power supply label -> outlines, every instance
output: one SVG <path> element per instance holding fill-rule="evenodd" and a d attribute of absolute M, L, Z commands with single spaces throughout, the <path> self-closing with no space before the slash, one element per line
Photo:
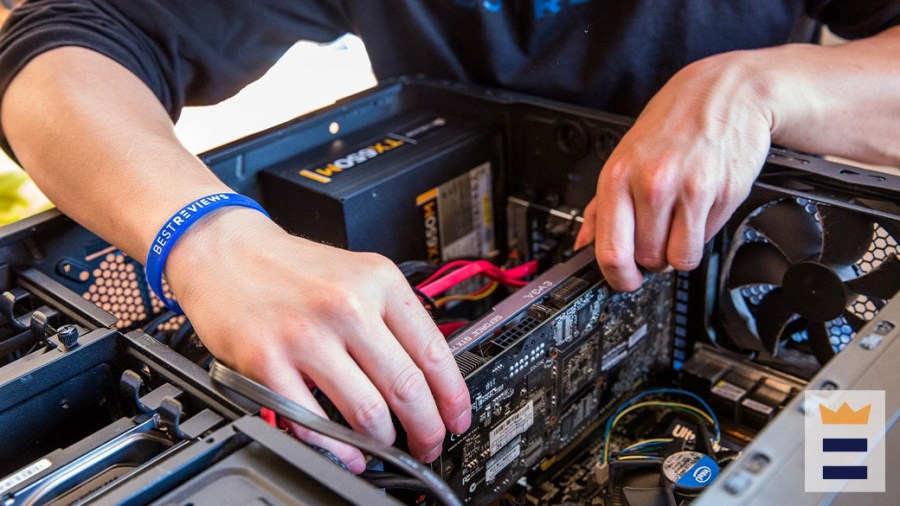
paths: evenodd
<path fill-rule="evenodd" d="M 485 162 L 470 171 L 425 192 L 417 196 L 416 203 L 423 218 L 424 229 L 423 233 L 429 260 L 436 263 L 464 257 L 488 257 L 495 247 L 492 196 L 492 170 L 490 162 Z"/>
<path fill-rule="evenodd" d="M 303 177 L 321 184 L 328 184 L 332 182 L 334 176 L 347 170 L 351 169 L 386 153 L 402 147 L 408 145 L 408 141 L 391 134 L 343 157 L 334 160 L 324 165 L 310 169 L 300 170 L 298 174 Z"/>
<path fill-rule="evenodd" d="M 359 166 L 371 160 L 405 147 L 417 144 L 418 137 L 436 128 L 443 127 L 447 122 L 445 118 L 439 117 L 401 133 L 390 132 L 381 137 L 374 139 L 358 149 L 321 165 L 299 170 L 298 175 L 310 181 L 322 184 L 328 184 L 332 182 L 334 177 L 339 174 Z"/>

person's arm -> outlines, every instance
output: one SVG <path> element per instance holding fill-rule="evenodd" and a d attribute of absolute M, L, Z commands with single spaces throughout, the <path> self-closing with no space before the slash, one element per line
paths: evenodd
<path fill-rule="evenodd" d="M 189 230 L 176 245 L 165 267 L 171 289 L 206 345 L 218 358 L 303 405 L 323 414 L 303 380 L 308 377 L 332 399 L 353 427 L 388 443 L 396 437 L 388 409 L 392 408 L 407 431 L 412 454 L 429 461 L 437 457 L 447 429 L 459 434 L 471 423 L 467 388 L 444 340 L 399 271 L 390 261 L 377 255 L 347 252 L 290 236 L 257 211 L 225 207 Z M 230 191 L 198 159 L 183 148 L 174 135 L 172 123 L 156 96 L 133 74 L 109 58 L 83 48 L 63 47 L 38 55 L 18 73 L 3 95 L 0 121 L 15 154 L 38 185 L 63 212 L 135 258 L 144 260 L 156 232 L 179 207 L 204 195 Z M 358 473 L 365 466 L 357 450 L 300 430 L 300 437 L 333 451 Z"/>
<path fill-rule="evenodd" d="M 875 164 L 900 166 L 900 26 L 875 36 L 834 47 L 795 44 L 765 49 L 722 54 L 693 63 L 675 75 L 650 102 L 607 161 L 599 177 L 596 196 L 585 210 L 585 222 L 577 242 L 580 247 L 592 241 L 603 273 L 615 288 L 634 291 L 642 283 L 638 265 L 657 271 L 669 266 L 682 270 L 694 269 L 701 259 L 704 243 L 717 232 L 747 195 L 766 158 L 770 142 L 808 152 L 837 155 Z"/>

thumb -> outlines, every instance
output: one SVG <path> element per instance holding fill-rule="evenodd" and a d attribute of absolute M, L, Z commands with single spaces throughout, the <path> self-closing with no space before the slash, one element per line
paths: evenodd
<path fill-rule="evenodd" d="M 584 221 L 580 229 L 575 242 L 575 250 L 579 249 L 593 242 L 595 233 L 596 217 L 596 195 L 588 204 L 585 208 L 583 214 Z"/>

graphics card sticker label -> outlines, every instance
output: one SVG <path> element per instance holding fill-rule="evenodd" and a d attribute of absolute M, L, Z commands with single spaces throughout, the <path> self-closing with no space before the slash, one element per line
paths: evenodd
<path fill-rule="evenodd" d="M 464 174 L 417 196 L 416 202 L 424 221 L 424 235 L 429 261 L 439 262 L 468 257 L 488 258 L 495 247 L 492 201 L 492 170 L 490 162 L 485 162 Z"/>
<path fill-rule="evenodd" d="M 615 346 L 614 348 L 603 355 L 601 370 L 606 371 L 617 365 L 628 356 L 628 342 L 622 342 Z"/>
<path fill-rule="evenodd" d="M 519 437 L 512 443 L 505 448 L 497 455 L 489 460 L 486 466 L 485 479 L 487 483 L 491 483 L 498 475 L 521 455 L 521 438 Z"/>
<path fill-rule="evenodd" d="M 491 431 L 489 437 L 491 455 L 495 455 L 500 450 L 509 442 L 532 426 L 534 418 L 534 413 L 533 400 L 529 400 L 527 404 L 501 422 L 498 426 Z"/>
<path fill-rule="evenodd" d="M 746 408 L 762 413 L 766 415 L 771 415 L 775 408 L 761 403 L 752 399 L 745 399 L 740 403 Z"/>
<path fill-rule="evenodd" d="M 646 323 L 642 325 L 629 336 L 628 343 L 629 347 L 633 347 L 639 343 L 647 334 L 648 328 Z"/>
<path fill-rule="evenodd" d="M 0 494 L 3 494 L 41 472 L 51 467 L 52 465 L 51 461 L 47 459 L 42 459 L 24 468 L 0 481 Z"/>
<path fill-rule="evenodd" d="M 737 401 L 743 397 L 748 391 L 736 386 L 721 379 L 711 390 L 711 392 L 731 401 Z"/>

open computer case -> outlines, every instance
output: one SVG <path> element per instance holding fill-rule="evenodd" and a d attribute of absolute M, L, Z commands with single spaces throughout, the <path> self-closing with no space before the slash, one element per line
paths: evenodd
<path fill-rule="evenodd" d="M 900 466 L 900 431 L 893 428 L 900 412 L 900 298 L 900 175 L 865 170 L 773 147 L 749 197 L 707 247 L 702 265 L 693 272 L 647 273 L 643 288 L 631 294 L 615 293 L 603 281 L 590 250 L 573 251 L 572 243 L 604 162 L 631 123 L 627 118 L 508 92 L 420 78 L 392 80 L 329 107 L 200 155 L 206 164 L 234 190 L 258 199 L 281 226 L 294 233 L 354 250 L 378 252 L 396 261 L 415 287 L 438 267 L 459 259 L 486 260 L 506 269 L 533 266 L 516 287 L 500 288 L 473 282 L 425 302 L 443 328 L 473 398 L 473 426 L 466 434 L 448 437 L 441 458 L 429 467 L 432 475 L 463 504 L 719 505 L 724 504 L 896 504 L 900 494 L 896 480 L 888 480 L 885 493 L 804 492 L 804 390 L 885 390 L 887 434 L 872 446 L 884 445 L 888 477 Z M 376 456 L 369 462 L 373 473 L 393 473 L 394 481 L 353 476 L 326 454 L 291 437 L 261 399 L 228 391 L 209 378 L 212 358 L 185 318 L 168 314 L 147 287 L 141 265 L 58 212 L 49 211 L 0 229 L 0 504 L 417 504 L 443 501 Z M 715 473 L 688 484 L 675 468 L 714 461 Z M 655 407 L 635 412 L 636 396 L 645 395 Z M 675 400 L 664 392 L 689 391 Z"/>

